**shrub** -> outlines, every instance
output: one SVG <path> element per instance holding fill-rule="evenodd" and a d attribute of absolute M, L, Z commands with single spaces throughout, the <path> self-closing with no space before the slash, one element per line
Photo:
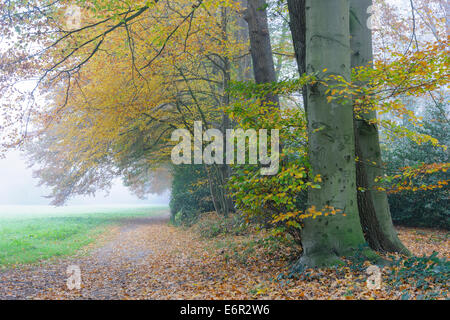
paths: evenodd
<path fill-rule="evenodd" d="M 202 214 L 200 219 L 198 219 L 196 225 L 194 226 L 196 233 L 205 238 L 214 238 L 221 235 L 244 235 L 248 233 L 248 225 L 242 216 L 237 214 L 232 214 L 227 217 L 222 216 L 215 213 L 214 211 L 210 213 Z"/>
<path fill-rule="evenodd" d="M 214 207 L 210 195 L 205 171 L 202 165 L 178 165 L 171 168 L 173 179 L 171 189 L 170 210 L 171 208 L 171 222 L 177 225 L 185 224 L 186 225 L 191 225 L 196 221 L 200 213 L 213 211 Z"/>
<path fill-rule="evenodd" d="M 448 205 L 449 197 L 449 189 L 443 185 L 438 188 L 432 190 L 422 191 L 405 191 L 389 194 L 389 201 L 391 213 L 394 223 L 407 226 L 426 227 L 436 227 L 450 229 L 450 210 Z M 385 152 L 384 157 L 388 167 L 388 172 L 394 172 L 400 168 L 409 166 L 413 167 L 418 166 L 424 163 L 449 163 L 449 151 L 440 147 L 434 147 L 430 143 L 419 145 L 406 138 L 401 139 L 390 145 L 389 149 Z M 423 127 L 418 129 L 419 133 L 427 134 L 439 140 L 442 145 L 449 146 L 450 138 L 449 134 L 450 130 L 450 126 L 444 110 L 442 106 L 433 106 L 426 109 L 424 117 Z M 439 172 L 429 175 L 425 175 L 415 178 L 415 184 L 420 185 L 437 185 L 439 181 L 444 181 L 449 179 L 449 174 L 446 172 Z"/>
<path fill-rule="evenodd" d="M 417 297 L 417 299 L 433 299 L 448 295 L 448 277 L 450 270 L 450 262 L 444 258 L 439 258 L 437 252 L 433 252 L 430 256 L 414 257 L 406 259 L 392 257 L 393 263 L 392 261 L 391 271 L 388 276 L 388 283 L 392 289 L 397 290 L 404 287 L 406 283 L 410 285 L 410 288 L 419 289 L 425 293 Z M 403 290 L 402 299 L 409 299 L 410 295 L 407 290 Z"/>

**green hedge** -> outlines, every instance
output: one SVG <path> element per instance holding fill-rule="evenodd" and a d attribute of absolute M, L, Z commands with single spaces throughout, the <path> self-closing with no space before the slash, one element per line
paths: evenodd
<path fill-rule="evenodd" d="M 414 192 L 408 191 L 389 195 L 389 201 L 391 213 L 394 223 L 401 225 L 420 227 L 428 227 L 450 229 L 449 189 L 445 187 L 441 189 Z M 408 139 L 401 139 L 393 144 L 390 144 L 384 155 L 388 166 L 388 171 L 392 171 L 402 167 L 409 166 L 419 165 L 423 163 L 449 163 L 449 149 L 434 147 L 430 144 L 425 144 L 419 145 Z M 434 106 L 426 108 L 425 112 L 423 126 L 418 131 L 422 133 L 430 135 L 438 139 L 441 144 L 449 146 L 450 138 L 450 126 L 443 106 Z M 449 172 L 441 172 L 430 175 L 421 177 L 416 182 L 417 184 L 436 185 L 439 180 L 449 180 Z"/>
<path fill-rule="evenodd" d="M 197 220 L 199 213 L 214 211 L 214 206 L 211 199 L 209 187 L 205 170 L 202 165 L 178 165 L 171 168 L 173 179 L 171 189 L 170 210 L 171 208 L 171 221 L 175 224 L 191 224 Z"/>

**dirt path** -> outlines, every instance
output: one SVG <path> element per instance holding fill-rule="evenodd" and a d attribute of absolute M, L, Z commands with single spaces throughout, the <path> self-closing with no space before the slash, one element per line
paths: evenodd
<path fill-rule="evenodd" d="M 163 245 L 169 236 L 168 213 L 152 217 L 128 219 L 121 221 L 120 226 L 112 228 L 105 244 L 95 249 L 87 255 L 55 260 L 36 265 L 0 271 L 0 299 L 66 298 L 97 299 L 122 299 L 132 296 L 137 292 L 141 292 L 147 289 L 146 284 L 142 281 L 137 281 L 132 275 L 140 272 L 140 268 L 148 264 L 155 253 L 153 247 Z M 81 271 L 82 286 L 81 290 L 69 290 L 66 283 L 68 278 L 67 271 L 68 266 L 78 266 Z M 154 237 L 159 234 L 163 237 Z"/>
<path fill-rule="evenodd" d="M 48 261 L 41 264 L 0 271 L 0 299 L 153 299 L 236 299 L 251 298 L 248 292 L 257 284 L 272 276 L 266 271 L 267 265 L 258 272 L 254 272 L 260 266 L 252 265 L 244 266 L 226 261 L 221 250 L 211 249 L 206 241 L 199 241 L 198 236 L 188 230 L 174 227 L 168 224 L 169 215 L 165 213 L 159 216 L 122 220 L 120 225 L 111 228 L 109 233 L 100 238 L 95 248 L 77 256 Z M 75 265 L 81 269 L 81 290 L 69 290 L 67 286 L 67 267 Z"/>
<path fill-rule="evenodd" d="M 287 259 L 290 255 L 285 247 L 275 247 L 271 249 L 263 243 L 255 248 L 242 245 L 253 236 L 229 237 L 211 240 L 200 240 L 195 232 L 174 227 L 168 224 L 168 213 L 158 216 L 123 220 L 120 225 L 110 228 L 108 233 L 99 239 L 95 247 L 87 248 L 84 253 L 72 257 L 44 262 L 38 265 L 28 266 L 0 271 L 0 299 L 269 299 L 400 299 L 407 287 L 397 290 L 390 290 L 388 286 L 383 286 L 382 290 L 372 291 L 366 287 L 366 273 L 344 268 L 337 273 L 334 269 L 310 271 L 307 279 L 273 281 L 281 274 L 288 272 Z M 450 241 L 446 232 L 400 228 L 400 237 L 410 250 L 418 255 L 429 254 L 434 250 L 439 251 L 442 256 L 448 258 L 450 254 Z M 81 290 L 69 290 L 67 286 L 67 267 L 72 265 L 78 266 L 81 271 Z M 432 283 L 432 287 L 438 289 L 440 297 L 448 297 L 448 285 Z M 409 292 L 412 297 L 422 294 L 412 284 Z M 386 269 L 382 275 L 388 274 Z M 218 247 L 218 243 L 224 244 Z"/>

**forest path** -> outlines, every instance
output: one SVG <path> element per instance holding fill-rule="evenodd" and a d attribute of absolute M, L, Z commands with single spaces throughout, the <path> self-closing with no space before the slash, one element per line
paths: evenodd
<path fill-rule="evenodd" d="M 180 252 L 171 256 L 170 261 L 166 259 L 166 250 L 171 251 L 183 248 L 180 240 L 173 236 L 174 228 L 168 225 L 169 214 L 164 212 L 156 216 L 124 219 L 117 225 L 110 228 L 100 241 L 105 243 L 90 250 L 87 255 L 83 254 L 65 258 L 43 262 L 37 265 L 23 266 L 17 268 L 0 271 L 0 299 L 37 299 L 41 298 L 60 299 L 121 299 L 143 297 L 148 297 L 162 288 L 172 285 L 149 270 L 154 263 L 160 264 L 167 264 L 168 269 L 174 264 L 184 264 L 188 259 Z M 78 266 L 81 272 L 81 289 L 69 290 L 67 283 L 68 276 L 67 271 L 68 266 Z"/>
<path fill-rule="evenodd" d="M 353 270 L 344 268 L 338 272 L 333 268 L 321 270 L 310 270 L 307 278 L 275 280 L 280 274 L 287 274 L 289 265 L 287 260 L 291 255 L 286 247 L 275 247 L 271 249 L 263 242 L 254 242 L 263 239 L 260 235 L 234 236 L 219 237 L 211 240 L 199 239 L 199 235 L 193 230 L 171 226 L 168 222 L 169 217 L 166 211 L 157 216 L 123 220 L 103 234 L 94 245 L 86 248 L 76 256 L 50 260 L 39 264 L 7 269 L 0 272 L 0 299 L 188 299 L 401 299 L 404 290 L 391 290 L 389 286 L 383 286 L 382 290 L 370 290 L 366 284 L 367 275 L 364 270 Z M 411 251 L 420 256 L 424 254 L 429 255 L 434 251 L 439 251 L 442 257 L 450 258 L 450 240 L 446 231 L 400 228 L 399 233 L 401 239 Z M 67 283 L 69 266 L 79 266 L 81 273 L 81 289 L 69 290 Z M 448 299 L 448 284 L 432 282 L 430 288 L 436 291 L 439 297 Z M 414 297 L 424 293 L 411 282 L 409 294 Z M 386 279 L 388 273 L 386 269 L 383 273 Z"/>

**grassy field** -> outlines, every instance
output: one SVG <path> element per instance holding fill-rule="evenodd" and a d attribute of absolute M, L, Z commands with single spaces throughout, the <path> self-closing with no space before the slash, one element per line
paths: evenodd
<path fill-rule="evenodd" d="M 161 212 L 165 207 L 130 206 L 112 207 L 74 207 L 58 208 L 27 206 L 19 207 L 0 207 L 0 267 L 9 266 L 15 264 L 31 263 L 57 256 L 62 256 L 74 254 L 79 249 L 95 240 L 96 236 L 105 231 L 106 227 L 119 222 L 125 218 L 155 215 Z"/>

